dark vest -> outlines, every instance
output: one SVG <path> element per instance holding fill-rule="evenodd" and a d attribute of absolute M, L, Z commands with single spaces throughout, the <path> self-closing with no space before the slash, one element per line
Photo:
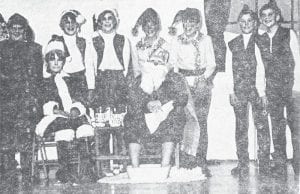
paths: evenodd
<path fill-rule="evenodd" d="M 244 93 L 245 94 L 249 93 L 254 90 L 256 90 L 256 73 L 257 63 L 255 53 L 255 38 L 253 34 L 250 38 L 246 50 L 244 47 L 243 36 L 241 35 L 234 39 L 229 42 L 228 45 L 232 53 L 232 66 L 234 85 L 234 90 L 236 94 Z"/>
<path fill-rule="evenodd" d="M 125 41 L 125 37 L 122 35 L 116 34 L 113 40 L 113 43 L 116 54 L 118 59 L 123 67 L 124 69 L 123 51 Z M 100 34 L 99 36 L 93 38 L 93 43 L 94 47 L 97 52 L 97 65 L 98 69 L 101 64 L 103 58 L 103 54 L 105 46 L 105 43 L 103 38 Z"/>
<path fill-rule="evenodd" d="M 82 61 L 84 65 L 85 54 L 86 44 L 86 40 L 84 38 L 76 36 L 76 43 L 77 47 L 79 50 L 81 54 L 82 58 Z M 69 53 L 69 52 L 63 36 L 59 36 L 55 34 L 53 36 L 52 34 L 52 39 L 55 38 L 63 42 L 64 44 L 64 48 L 66 51 L 68 55 Z"/>
<path fill-rule="evenodd" d="M 80 37 L 76 37 L 76 44 L 82 56 L 83 62 L 84 65 L 85 56 L 86 42 L 86 40 L 84 38 Z"/>
<path fill-rule="evenodd" d="M 269 84 L 275 84 L 280 86 L 284 86 L 286 84 L 293 84 L 294 76 L 294 68 L 295 64 L 290 46 L 290 29 L 286 28 L 279 27 L 277 31 L 272 39 L 272 52 L 270 52 L 270 39 L 267 33 L 258 36 L 257 40 L 257 44 L 261 52 L 266 71 L 267 88 Z"/>

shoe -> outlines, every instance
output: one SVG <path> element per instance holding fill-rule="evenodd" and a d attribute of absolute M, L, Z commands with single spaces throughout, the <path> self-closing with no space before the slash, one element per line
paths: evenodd
<path fill-rule="evenodd" d="M 239 176 L 240 172 L 240 168 L 238 166 L 234 168 L 231 170 L 231 175 L 235 176 Z"/>
<path fill-rule="evenodd" d="M 249 166 L 245 166 L 241 167 L 242 166 L 238 166 L 236 167 L 231 170 L 231 174 L 236 177 L 238 177 L 242 179 L 247 179 L 249 176 Z"/>
<path fill-rule="evenodd" d="M 52 185 L 57 186 L 61 186 L 65 184 L 63 183 L 62 182 L 58 180 L 59 181 L 57 181 Z"/>
<path fill-rule="evenodd" d="M 110 170 L 105 170 L 102 172 L 103 176 L 107 177 L 111 177 L 114 176 L 113 172 Z"/>
<path fill-rule="evenodd" d="M 203 167 L 202 169 L 202 173 L 208 178 L 212 177 L 211 171 L 206 167 Z"/>
<path fill-rule="evenodd" d="M 279 165 L 275 165 L 275 166 L 271 168 L 271 171 L 273 178 L 278 179 L 287 179 L 287 168 L 286 164 L 283 164 Z"/>
<path fill-rule="evenodd" d="M 242 167 L 240 168 L 239 177 L 241 180 L 245 180 L 249 179 L 249 168 L 247 165 L 246 167 Z"/>

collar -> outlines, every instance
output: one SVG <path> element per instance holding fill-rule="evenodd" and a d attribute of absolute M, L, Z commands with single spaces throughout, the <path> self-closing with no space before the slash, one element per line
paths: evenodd
<path fill-rule="evenodd" d="M 63 70 L 62 70 L 58 73 L 57 74 L 58 76 L 63 77 L 69 77 L 70 75 L 66 72 Z"/>
<path fill-rule="evenodd" d="M 179 39 L 180 43 L 185 44 L 190 44 L 190 43 L 194 45 L 195 46 L 199 44 L 197 43 L 201 40 L 202 34 L 202 32 L 201 34 L 198 30 L 195 35 L 192 37 L 187 37 L 184 33 L 178 36 L 178 41 Z"/>
<path fill-rule="evenodd" d="M 150 44 L 145 41 L 145 37 L 140 40 L 137 45 L 137 48 L 141 50 L 143 50 L 155 47 L 156 45 L 160 45 L 157 47 L 160 47 L 162 41 L 165 41 L 160 37 L 158 35 L 157 40 L 156 38 L 152 44 Z"/>
<path fill-rule="evenodd" d="M 250 37 L 251 37 L 253 33 L 248 33 L 250 34 L 242 34 L 243 38 L 246 39 L 250 39 Z"/>
<path fill-rule="evenodd" d="M 77 36 L 75 35 L 71 36 L 63 34 L 63 37 L 66 42 L 76 41 Z"/>
<path fill-rule="evenodd" d="M 279 27 L 280 26 L 276 25 L 267 30 L 267 32 L 269 36 L 269 37 L 273 37 L 276 33 Z"/>
<path fill-rule="evenodd" d="M 103 31 L 99 30 L 97 31 L 99 35 L 103 37 L 104 39 L 107 38 L 112 38 L 116 35 L 116 31 L 114 30 L 113 32 L 109 33 L 104 33 Z"/>
<path fill-rule="evenodd" d="M 258 32 L 259 35 L 261 35 L 265 34 L 272 38 L 276 33 L 278 30 L 280 26 L 279 25 L 275 25 L 277 26 L 274 26 L 270 29 L 269 30 L 264 28 L 263 29 L 259 29 Z"/>

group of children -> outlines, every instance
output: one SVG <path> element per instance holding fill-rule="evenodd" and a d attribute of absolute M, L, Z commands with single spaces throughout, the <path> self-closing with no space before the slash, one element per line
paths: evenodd
<path fill-rule="evenodd" d="M 86 161 L 87 166 L 93 166 L 91 156 L 84 148 L 86 141 L 93 142 L 94 132 L 91 122 L 94 116 L 91 110 L 105 110 L 109 107 L 118 112 L 128 111 L 124 119 L 125 133 L 124 138 L 127 144 L 132 166 L 139 167 L 139 155 L 144 144 L 155 142 L 161 144 L 162 156 L 161 166 L 170 166 L 172 153 L 177 142 L 182 142 L 182 149 L 187 156 L 188 161 L 185 167 L 200 166 L 207 177 L 211 176 L 206 160 L 208 142 L 207 123 L 216 66 L 213 45 L 210 37 L 200 32 L 202 19 L 199 9 L 187 8 L 177 13 L 170 28 L 170 34 L 175 36 L 177 25 L 182 23 L 183 33 L 177 36 L 172 44 L 160 37 L 161 25 L 158 13 L 153 8 L 147 8 L 138 19 L 132 31 L 133 35 L 137 36 L 140 26 L 146 35 L 132 49 L 128 38 L 116 32 L 120 21 L 116 9 L 107 9 L 94 18 L 94 32 L 89 42 L 77 35 L 86 20 L 77 10 L 69 10 L 63 13 L 59 24 L 63 32 L 62 36 L 54 35 L 45 47 L 43 55 L 40 46 L 29 39 L 34 37 L 32 33 L 25 33 L 30 25 L 23 16 L 16 14 L 9 18 L 7 25 L 9 38 L 4 37 L 0 44 L 1 84 L 1 128 L 4 132 L 0 139 L 12 139 L 6 144 L 11 145 L 17 129 L 28 129 L 43 137 L 53 133 L 57 142 L 59 169 L 56 174 L 58 181 L 63 183 L 70 182 L 75 183 L 86 178 L 92 180 L 96 178 L 91 170 L 79 177 L 72 162 L 72 154 L 79 153 L 82 161 Z M 286 175 L 285 125 L 284 106 L 287 110 L 287 122 L 292 132 L 294 155 L 293 164 L 295 175 L 299 177 L 299 104 L 299 91 L 295 90 L 294 71 L 296 60 L 299 55 L 299 49 L 294 31 L 279 26 L 280 10 L 272 1 L 262 7 L 259 14 L 261 23 L 266 29 L 265 33 L 260 34 L 257 15 L 246 6 L 239 15 L 238 20 L 242 34 L 228 43 L 232 56 L 232 93 L 230 99 L 236 118 L 236 138 L 238 165 L 231 173 L 245 179 L 249 174 L 248 133 L 248 105 L 251 104 L 258 136 L 259 152 L 259 171 L 261 175 L 269 175 L 270 171 L 281 177 Z M 271 116 L 273 141 L 275 151 L 272 155 L 275 164 L 274 169 L 270 169 L 270 137 L 268 121 L 268 112 Z M 102 133 L 100 152 L 109 152 L 109 134 Z M 103 170 L 103 175 L 109 175 L 108 163 Z M 1 22 L 1 33 L 4 28 Z M 15 154 L 9 154 L 10 159 Z"/>
<path fill-rule="evenodd" d="M 291 131 L 293 150 L 293 159 L 292 164 L 295 174 L 295 178 L 299 180 L 299 171 L 300 165 L 299 154 L 299 118 L 299 105 L 297 97 L 299 90 L 299 70 L 299 47 L 296 35 L 294 31 L 279 25 L 282 18 L 280 10 L 275 2 L 272 1 L 262 6 L 259 12 L 259 21 L 256 13 L 250 10 L 246 5 L 239 14 L 238 21 L 242 34 L 232 40 L 228 44 L 232 54 L 232 86 L 232 94 L 230 94 L 230 102 L 234 109 L 236 120 L 236 142 L 238 161 L 238 166 L 230 171 L 234 175 L 238 175 L 243 178 L 249 176 L 248 130 L 249 123 L 248 116 L 249 109 L 247 104 L 251 103 L 254 121 L 257 132 L 258 146 L 259 174 L 265 176 L 271 173 L 278 178 L 287 176 L 286 134 L 287 123 Z M 270 115 L 271 121 L 274 150 L 272 154 L 274 164 L 270 165 L 270 134 L 268 122 L 268 114 Z M 258 29 L 258 24 L 260 21 L 264 29 Z M 287 119 L 283 116 L 286 108 Z"/>

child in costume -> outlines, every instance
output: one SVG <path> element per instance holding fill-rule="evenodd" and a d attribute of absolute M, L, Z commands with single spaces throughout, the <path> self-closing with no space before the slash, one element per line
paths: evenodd
<path fill-rule="evenodd" d="M 70 94 L 68 82 L 65 81 L 69 76 L 63 69 L 66 59 L 66 53 L 65 46 L 61 39 L 54 36 L 53 37 L 45 48 L 45 62 L 46 72 L 51 76 L 43 80 L 43 89 L 40 95 L 43 102 L 43 108 L 44 118 L 36 125 L 36 134 L 43 137 L 55 132 L 55 141 L 57 141 L 59 169 L 56 173 L 56 177 L 60 183 L 68 183 L 66 182 L 77 183 L 82 177 L 78 177 L 76 165 L 72 164 L 72 159 L 79 153 L 82 161 L 87 160 L 89 161 L 89 154 L 85 149 L 86 145 L 85 138 L 94 137 L 94 129 L 89 123 L 89 116 L 87 116 L 85 107 L 81 102 L 75 101 Z"/>
<path fill-rule="evenodd" d="M 270 1 L 270 2 L 262 6 L 259 12 L 259 14 L 262 25 L 265 29 L 259 30 L 259 35 L 257 38 L 257 44 L 261 52 L 264 65 L 266 69 L 266 94 L 268 102 L 268 111 L 271 118 L 272 132 L 272 136 L 274 147 L 274 152 L 272 155 L 275 165 L 272 172 L 275 177 L 282 178 L 286 178 L 287 172 L 286 136 L 286 124 L 288 124 L 291 130 L 293 150 L 293 166 L 295 174 L 295 179 L 299 178 L 300 153 L 299 146 L 299 118 L 299 105 L 297 96 L 299 93 L 299 63 L 300 59 L 299 48 L 297 37 L 294 31 L 288 28 L 284 28 L 279 24 L 282 20 L 281 12 L 275 1 Z M 287 123 L 284 115 L 284 108 L 286 108 L 287 116 Z"/>
<path fill-rule="evenodd" d="M 259 149 L 258 160 L 259 158 L 259 171 L 260 175 L 269 175 L 270 159 L 270 137 L 267 114 L 265 113 L 266 107 L 265 84 L 265 71 L 260 52 L 255 42 L 257 34 L 256 32 L 257 18 L 256 13 L 249 9 L 249 8 L 246 4 L 239 14 L 238 20 L 242 34 L 238 36 L 229 42 L 228 45 L 232 54 L 232 67 L 230 68 L 232 72 L 232 90 L 230 96 L 230 100 L 235 112 L 236 122 L 236 142 L 238 161 L 238 166 L 231 171 L 232 174 L 246 179 L 249 175 L 249 157 L 248 148 L 249 104 L 251 104 L 255 127 L 256 126 Z"/>
<path fill-rule="evenodd" d="M 188 91 L 186 87 L 184 78 L 179 74 L 174 72 L 172 67 L 169 63 L 169 58 L 170 46 L 164 39 L 159 36 L 161 25 L 159 16 L 154 9 L 148 8 L 142 13 L 132 31 L 134 35 L 137 35 L 140 25 L 146 36 L 136 44 L 138 66 L 139 71 L 138 75 L 134 82 L 130 88 L 128 113 L 125 117 L 124 123 L 126 128 L 125 140 L 129 145 L 129 154 L 131 158 L 132 167 L 137 168 L 140 163 L 139 157 L 142 146 L 148 143 L 155 142 L 161 144 L 162 150 L 162 154 L 161 167 L 169 167 L 172 154 L 174 149 L 174 145 L 182 140 L 184 126 L 186 119 L 184 109 L 188 101 Z"/>

